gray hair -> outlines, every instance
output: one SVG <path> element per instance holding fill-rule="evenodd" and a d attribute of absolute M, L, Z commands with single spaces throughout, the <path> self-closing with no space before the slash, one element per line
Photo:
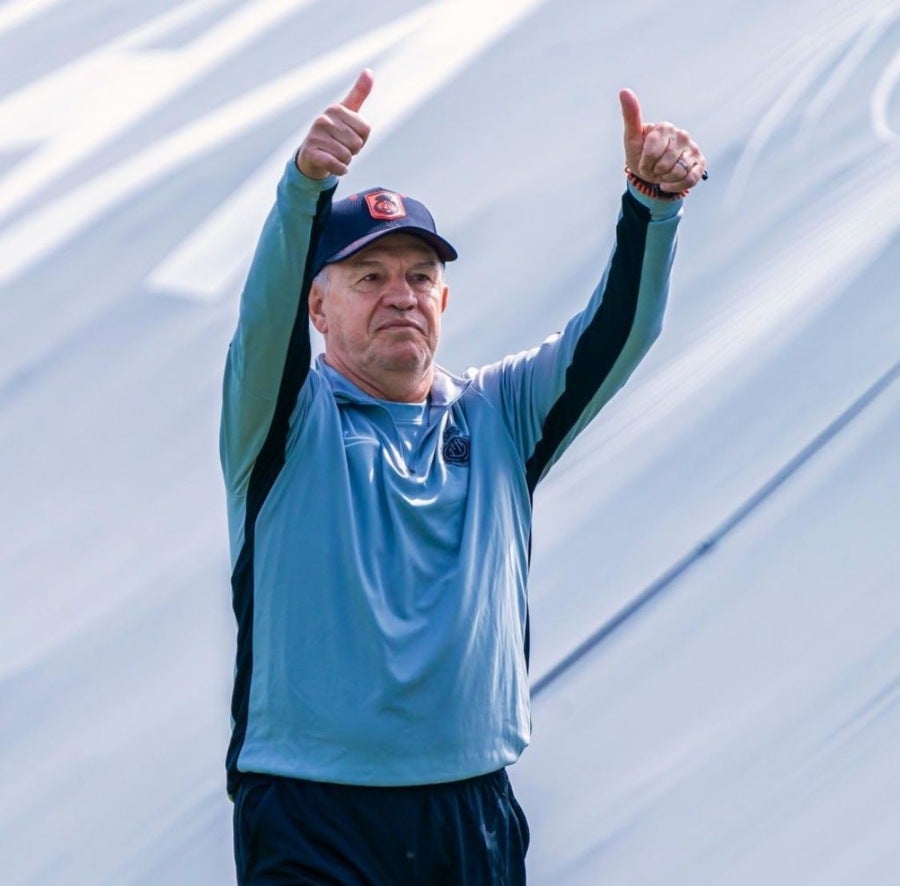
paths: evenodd
<path fill-rule="evenodd" d="M 328 290 L 330 281 L 329 278 L 329 267 L 326 263 L 319 271 L 312 281 L 313 285 L 317 285 L 324 291 Z"/>

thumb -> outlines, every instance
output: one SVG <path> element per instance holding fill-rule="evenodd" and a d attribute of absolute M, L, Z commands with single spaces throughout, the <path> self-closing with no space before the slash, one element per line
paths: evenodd
<path fill-rule="evenodd" d="M 341 103 L 345 107 L 351 111 L 358 112 L 361 108 L 364 102 L 372 90 L 374 79 L 372 71 L 368 68 L 361 71 L 355 83 Z"/>
<path fill-rule="evenodd" d="M 640 104 L 635 94 L 630 89 L 622 89 L 619 94 L 624 126 L 624 138 L 626 145 L 633 146 L 639 149 L 643 144 L 643 124 Z"/>

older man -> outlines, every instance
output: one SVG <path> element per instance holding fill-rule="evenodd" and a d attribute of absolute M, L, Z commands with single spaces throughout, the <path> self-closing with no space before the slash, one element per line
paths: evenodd
<path fill-rule="evenodd" d="M 635 96 L 621 92 L 628 177 L 612 257 L 585 309 L 542 345 L 458 377 L 434 363 L 449 292 L 443 268 L 458 256 L 420 201 L 379 187 L 332 202 L 335 186 L 370 134 L 360 110 L 374 82 L 364 70 L 346 98 L 319 115 L 283 176 L 247 281 L 226 368 L 221 449 L 228 499 L 238 646 L 232 710 L 234 725 L 227 761 L 229 791 L 235 800 L 235 855 L 241 884 L 524 884 L 528 828 L 505 773 L 529 741 L 527 581 L 533 490 L 565 449 L 628 377 L 659 333 L 682 198 L 704 175 L 705 159 L 687 133 L 668 124 L 643 125 Z M 310 321 L 324 338 L 325 351 L 311 367 Z"/>

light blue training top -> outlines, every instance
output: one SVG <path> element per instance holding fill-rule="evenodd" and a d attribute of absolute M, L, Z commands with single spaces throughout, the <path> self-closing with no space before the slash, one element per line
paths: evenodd
<path fill-rule="evenodd" d="M 526 591 L 534 488 L 569 444 L 627 379 L 660 331 L 682 202 L 652 200 L 629 189 L 624 195 L 611 258 L 584 311 L 541 345 L 458 377 L 439 368 L 426 404 L 387 403 L 370 397 L 319 359 L 312 366 L 306 302 L 311 281 L 307 261 L 330 205 L 337 180 L 309 181 L 290 162 L 278 187 L 277 201 L 264 227 L 241 300 L 240 317 L 227 359 L 221 432 L 221 456 L 227 491 L 238 643 L 232 711 L 233 733 L 227 756 L 230 794 L 245 771 L 360 785 L 406 785 L 445 782 L 487 773 L 516 761 L 530 736 Z"/>

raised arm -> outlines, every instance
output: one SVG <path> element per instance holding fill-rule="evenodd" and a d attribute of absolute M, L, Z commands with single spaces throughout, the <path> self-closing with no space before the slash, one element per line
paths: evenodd
<path fill-rule="evenodd" d="M 278 185 L 276 201 L 264 225 L 241 298 L 238 325 L 229 349 L 225 372 L 220 447 L 223 470 L 228 487 L 234 491 L 244 486 L 274 421 L 287 421 L 309 371 L 311 352 L 307 310 L 311 261 L 318 237 L 329 211 L 338 176 L 345 174 L 353 157 L 362 149 L 369 135 L 369 126 L 359 112 L 373 85 L 372 72 L 364 70 L 343 100 L 329 106 L 314 121 Z"/>
<path fill-rule="evenodd" d="M 670 271 L 676 247 L 676 231 L 681 215 L 682 197 L 704 177 L 705 159 L 688 134 L 668 123 L 644 124 L 637 98 L 627 89 L 620 94 L 624 128 L 625 161 L 631 173 L 617 224 L 615 244 L 605 270 L 585 309 L 570 320 L 563 332 L 550 337 L 540 346 L 474 372 L 473 378 L 499 410 L 523 457 L 528 485 L 531 492 L 571 442 L 626 381 L 659 334 L 668 291 Z"/>

